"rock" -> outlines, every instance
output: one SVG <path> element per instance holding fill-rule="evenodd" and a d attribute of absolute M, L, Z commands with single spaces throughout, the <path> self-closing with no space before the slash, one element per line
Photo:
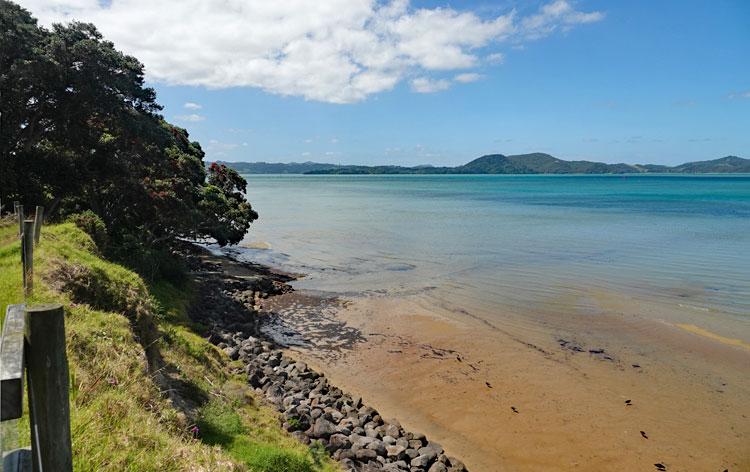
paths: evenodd
<path fill-rule="evenodd" d="M 415 458 L 419 456 L 419 454 L 416 449 L 409 448 L 404 451 L 404 454 L 410 459 L 408 460 L 412 460 Z"/>
<path fill-rule="evenodd" d="M 424 446 L 423 445 L 422 441 L 414 439 L 410 440 L 409 441 L 409 447 L 415 449 L 419 449 Z"/>
<path fill-rule="evenodd" d="M 383 442 L 387 445 L 392 445 L 396 444 L 396 440 L 394 437 L 387 435 L 382 438 Z"/>
<path fill-rule="evenodd" d="M 386 454 L 386 448 L 385 444 L 380 440 L 376 439 L 372 441 L 365 447 L 368 449 L 375 450 L 379 456 L 385 456 Z"/>
<path fill-rule="evenodd" d="M 465 465 L 461 461 L 454 457 L 449 456 L 447 459 L 448 467 L 449 465 L 448 471 L 451 472 L 464 472 L 467 470 L 466 469 Z"/>
<path fill-rule="evenodd" d="M 427 454 L 422 454 L 412 459 L 410 463 L 412 467 L 420 467 L 425 468 L 430 465 L 430 464 L 436 457 L 436 455 Z M 430 451 L 434 453 L 434 451 Z"/>
<path fill-rule="evenodd" d="M 447 472 L 448 470 L 444 463 L 439 462 L 435 462 L 428 470 L 428 472 Z"/>
<path fill-rule="evenodd" d="M 312 429 L 312 437 L 317 438 L 321 438 L 328 437 L 335 433 L 336 433 L 336 426 L 329 421 L 323 418 L 318 418 L 315 422 Z"/>
<path fill-rule="evenodd" d="M 363 467 L 359 470 L 362 472 L 381 472 L 382 470 L 382 466 L 379 462 L 375 461 L 371 461 L 362 466 Z"/>
<path fill-rule="evenodd" d="M 329 452 L 333 452 L 339 449 L 348 449 L 351 447 L 351 443 L 348 437 L 342 434 L 334 434 L 330 436 L 327 448 Z"/>
<path fill-rule="evenodd" d="M 447 460 L 447 464 L 450 466 L 455 467 L 459 467 L 464 468 L 465 466 L 462 461 L 454 457 L 448 455 Z"/>
<path fill-rule="evenodd" d="M 402 472 L 406 470 L 409 470 L 405 467 L 401 467 L 396 463 L 387 463 L 389 464 L 385 464 L 381 470 L 384 472 Z"/>
<path fill-rule="evenodd" d="M 400 427 L 395 424 L 391 423 L 388 423 L 384 428 L 384 435 L 390 436 L 394 438 L 398 438 L 400 435 Z"/>
<path fill-rule="evenodd" d="M 354 451 L 354 457 L 358 460 L 365 461 L 374 460 L 377 456 L 377 452 L 371 449 L 361 448 Z"/>
<path fill-rule="evenodd" d="M 295 431 L 290 435 L 296 439 L 304 444 L 309 444 L 310 440 L 309 439 L 305 433 L 301 431 Z"/>
<path fill-rule="evenodd" d="M 352 444 L 352 449 L 365 448 L 376 439 L 373 438 L 352 434 L 349 438 Z"/>
<path fill-rule="evenodd" d="M 438 454 L 434 448 L 427 446 L 418 449 L 418 453 L 423 456 L 428 456 L 431 462 L 437 458 Z"/>
<path fill-rule="evenodd" d="M 280 404 L 283 400 L 285 392 L 278 383 L 270 386 L 268 390 L 266 390 L 266 395 L 271 402 L 276 404 Z"/>
<path fill-rule="evenodd" d="M 228 356 L 230 359 L 235 360 L 239 359 L 239 347 L 235 346 L 236 347 L 228 347 L 224 349 L 224 351 Z"/>
<path fill-rule="evenodd" d="M 258 372 L 253 372 L 248 378 L 248 384 L 254 388 L 258 388 L 262 387 L 266 380 L 266 377 L 263 376 L 258 374 Z"/>
<path fill-rule="evenodd" d="M 428 441 L 427 445 L 424 447 L 434 450 L 436 454 L 440 454 L 444 452 L 442 445 L 436 442 L 432 441 Z"/>
<path fill-rule="evenodd" d="M 397 445 L 386 446 L 387 456 L 402 459 L 400 458 L 408 457 L 404 454 L 406 450 L 403 446 Z"/>

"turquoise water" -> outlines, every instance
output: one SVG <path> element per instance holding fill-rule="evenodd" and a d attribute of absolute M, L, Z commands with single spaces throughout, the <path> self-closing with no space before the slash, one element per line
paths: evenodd
<path fill-rule="evenodd" d="M 419 297 L 421 301 L 490 318 L 510 312 L 569 313 L 594 313 L 605 308 L 591 300 L 594 293 L 614 293 L 703 316 L 731 318 L 746 328 L 750 315 L 750 175 L 718 176 L 346 176 L 247 175 L 249 199 L 261 216 L 246 238 L 246 243 L 268 242 L 270 250 L 245 250 L 247 257 L 307 275 L 297 287 L 353 296 L 390 296 Z"/>

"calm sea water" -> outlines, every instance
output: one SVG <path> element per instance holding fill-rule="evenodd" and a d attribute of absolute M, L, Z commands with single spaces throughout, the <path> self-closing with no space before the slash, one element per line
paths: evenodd
<path fill-rule="evenodd" d="M 317 176 L 248 175 L 248 197 L 261 216 L 246 238 L 245 243 L 269 242 L 271 250 L 245 250 L 246 257 L 307 275 L 297 287 L 353 296 L 417 296 L 424 301 L 489 317 L 512 311 L 559 313 L 597 311 L 592 293 L 617 293 L 711 316 L 728 317 L 745 326 L 750 319 L 750 175 L 716 176 Z"/>

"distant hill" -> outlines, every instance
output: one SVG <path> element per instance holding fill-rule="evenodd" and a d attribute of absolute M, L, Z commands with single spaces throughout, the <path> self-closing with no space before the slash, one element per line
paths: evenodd
<path fill-rule="evenodd" d="M 642 172 L 638 167 L 627 164 L 609 164 L 586 161 L 565 161 L 543 153 L 526 154 L 506 156 L 501 154 L 483 156 L 459 167 L 464 172 L 483 174 L 568 174 L 572 173 L 595 174 L 624 173 L 633 173 Z"/>
<path fill-rule="evenodd" d="M 750 159 L 745 159 L 735 156 L 728 156 L 723 158 L 707 161 L 690 162 L 675 167 L 670 172 L 689 173 L 750 173 Z"/>
<path fill-rule="evenodd" d="M 311 162 L 295 163 L 240 162 L 231 162 L 217 161 L 217 163 L 226 165 L 236 170 L 242 174 L 302 174 L 314 171 L 323 171 L 341 167 L 335 164 L 328 164 Z"/>
<path fill-rule="evenodd" d="M 734 156 L 729 156 L 714 160 L 685 163 L 674 167 L 650 164 L 610 164 L 588 161 L 566 161 L 544 153 L 527 154 L 506 156 L 501 154 L 485 155 L 461 166 L 449 167 L 417 166 L 413 167 L 393 166 L 352 166 L 309 162 L 284 164 L 259 162 L 253 163 L 218 162 L 225 164 L 241 173 L 250 174 L 396 174 L 616 174 L 639 173 L 750 173 L 750 160 Z"/>

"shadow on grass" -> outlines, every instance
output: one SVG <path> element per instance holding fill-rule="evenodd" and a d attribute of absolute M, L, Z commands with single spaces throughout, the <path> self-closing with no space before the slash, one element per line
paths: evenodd
<path fill-rule="evenodd" d="M 212 445 L 218 445 L 229 452 L 234 458 L 247 464 L 253 471 L 264 472 L 275 472 L 279 471 L 294 472 L 312 472 L 317 469 L 314 464 L 305 454 L 273 445 L 254 442 L 245 436 L 246 430 L 239 415 L 228 405 L 212 401 L 205 405 L 201 410 L 198 425 L 202 442 Z"/>

